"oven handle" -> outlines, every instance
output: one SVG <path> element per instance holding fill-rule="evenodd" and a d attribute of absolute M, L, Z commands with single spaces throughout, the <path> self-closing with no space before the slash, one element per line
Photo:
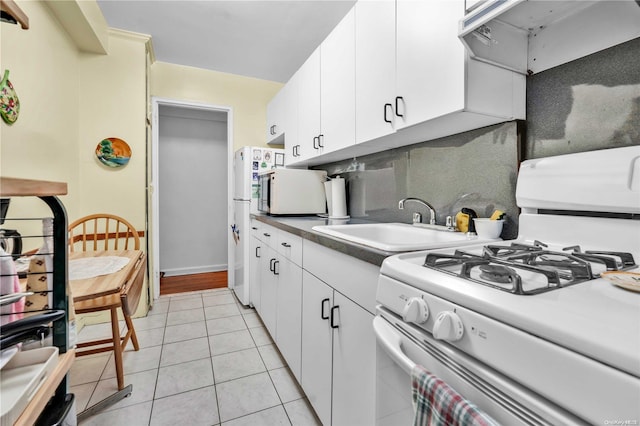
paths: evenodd
<path fill-rule="evenodd" d="M 376 338 L 377 341 L 394 362 L 400 366 L 405 373 L 411 376 L 413 368 L 417 365 L 404 352 L 402 348 L 401 338 L 383 318 L 379 316 L 375 316 L 373 320 L 373 327 Z"/>

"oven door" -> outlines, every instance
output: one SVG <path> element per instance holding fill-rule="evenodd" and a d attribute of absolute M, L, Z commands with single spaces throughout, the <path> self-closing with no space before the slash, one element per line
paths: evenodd
<path fill-rule="evenodd" d="M 584 422 L 504 376 L 473 359 L 451 346 L 434 339 L 431 335 L 402 321 L 399 317 L 379 307 L 378 314 L 374 319 L 373 324 L 377 341 L 376 358 L 376 425 L 380 426 L 387 425 L 412 424 L 414 415 L 411 390 L 411 370 L 415 364 L 420 364 L 498 422 L 505 425 L 562 425 L 584 424 Z"/>

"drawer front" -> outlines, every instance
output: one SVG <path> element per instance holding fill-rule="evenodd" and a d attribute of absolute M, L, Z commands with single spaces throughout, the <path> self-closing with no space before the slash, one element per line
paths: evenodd
<path fill-rule="evenodd" d="M 251 221 L 251 231 L 250 229 L 251 236 L 260 239 L 260 231 L 262 230 L 263 224 L 263 223 L 257 220 L 253 219 Z"/>
<path fill-rule="evenodd" d="M 258 238 L 265 244 L 271 247 L 276 247 L 279 230 L 272 226 L 261 222 L 258 231 Z"/>
<path fill-rule="evenodd" d="M 297 265 L 302 266 L 302 237 L 280 230 L 278 230 L 277 243 L 276 250 L 285 257 L 287 258 Z"/>
<path fill-rule="evenodd" d="M 375 314 L 377 284 L 379 272 L 379 267 L 323 246 L 308 240 L 304 240 L 304 254 L 303 267 L 309 272 L 358 304 L 371 313 Z"/>

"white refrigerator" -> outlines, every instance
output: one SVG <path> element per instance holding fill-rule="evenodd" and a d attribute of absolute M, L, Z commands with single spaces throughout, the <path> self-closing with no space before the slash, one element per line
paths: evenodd
<path fill-rule="evenodd" d="M 259 182 L 258 173 L 277 167 L 284 167 L 284 150 L 258 147 L 242 147 L 234 153 L 233 166 L 234 170 L 233 199 L 233 223 L 231 227 L 231 244 L 234 250 L 229 250 L 229 263 L 228 278 L 229 286 L 243 304 L 248 306 L 252 305 L 249 265 L 250 236 L 250 214 L 259 212 L 257 206 Z"/>

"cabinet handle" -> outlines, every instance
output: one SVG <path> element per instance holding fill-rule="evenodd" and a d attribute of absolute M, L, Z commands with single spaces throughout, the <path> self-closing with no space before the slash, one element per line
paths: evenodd
<path fill-rule="evenodd" d="M 279 275 L 279 270 L 277 270 L 277 266 L 279 263 L 279 261 L 274 259 L 276 261 L 272 264 L 274 265 L 273 270 L 274 275 Z"/>
<path fill-rule="evenodd" d="M 288 243 L 284 242 L 282 243 L 281 244 L 281 245 L 287 248 L 289 248 L 292 246 Z"/>
<path fill-rule="evenodd" d="M 255 251 L 255 256 L 256 258 L 260 258 L 260 252 L 259 254 L 260 246 L 256 246 Z"/>
<path fill-rule="evenodd" d="M 328 316 L 325 312 L 325 304 L 326 302 L 328 307 L 328 302 L 330 302 L 330 298 L 326 298 L 321 301 L 321 319 L 325 320 L 329 319 L 329 314 Z"/>
<path fill-rule="evenodd" d="M 262 234 L 267 237 L 268 237 L 272 236 L 270 234 L 265 232 L 265 233 Z"/>
<path fill-rule="evenodd" d="M 404 114 L 400 114 L 398 113 L 399 109 L 399 102 L 397 101 L 401 100 L 403 103 L 404 105 L 404 100 L 402 96 L 397 96 L 395 99 L 395 112 L 396 116 L 400 117 L 404 117 Z"/>
<path fill-rule="evenodd" d="M 388 123 L 392 124 L 392 122 L 387 116 L 388 108 L 389 106 L 392 110 L 393 113 L 393 105 L 389 103 L 385 103 L 387 104 L 384 104 L 384 121 Z"/>
<path fill-rule="evenodd" d="M 335 306 L 333 306 L 330 311 L 331 317 L 330 322 L 331 328 L 335 329 L 339 328 L 339 325 L 336 325 L 334 321 L 335 317 L 335 316 L 334 312 L 339 309 L 339 305 Z"/>
<path fill-rule="evenodd" d="M 276 258 L 272 258 L 271 260 L 270 258 L 270 266 L 269 268 L 271 272 L 274 272 L 275 270 L 274 262 L 276 261 Z"/>
<path fill-rule="evenodd" d="M 324 135 L 322 134 L 321 133 L 318 137 L 318 144 L 319 148 L 323 148 L 324 147 L 323 142 Z"/>
<path fill-rule="evenodd" d="M 318 148 L 319 150 L 319 136 L 318 138 L 317 136 L 313 138 L 313 148 L 317 150 Z"/>
<path fill-rule="evenodd" d="M 252 230 L 256 230 L 259 228 L 255 227 L 252 227 Z"/>

